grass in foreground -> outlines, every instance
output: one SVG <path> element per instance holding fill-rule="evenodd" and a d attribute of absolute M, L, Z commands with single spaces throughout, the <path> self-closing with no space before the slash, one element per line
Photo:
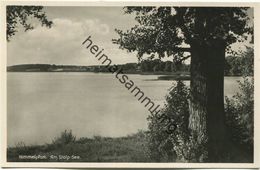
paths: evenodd
<path fill-rule="evenodd" d="M 145 132 L 139 132 L 136 134 L 125 137 L 111 138 L 107 137 L 103 137 L 97 136 L 93 138 L 81 138 L 77 140 L 75 138 L 70 131 L 64 131 L 60 137 L 55 139 L 51 144 L 40 145 L 34 146 L 28 146 L 22 145 L 7 149 L 7 161 L 12 162 L 149 162 L 150 160 L 148 155 L 148 151 L 146 139 Z"/>

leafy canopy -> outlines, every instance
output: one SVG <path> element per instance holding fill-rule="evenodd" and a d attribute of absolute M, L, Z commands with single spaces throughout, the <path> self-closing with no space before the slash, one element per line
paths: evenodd
<path fill-rule="evenodd" d="M 43 7 L 41 6 L 7 6 L 6 9 L 7 30 L 7 35 L 6 39 L 9 41 L 12 36 L 17 32 L 17 24 L 19 24 L 23 26 L 26 32 L 27 31 L 33 29 L 33 27 L 28 21 L 30 17 L 32 17 L 38 19 L 41 23 L 42 26 L 45 26 L 50 28 L 52 26 L 53 22 L 48 20 L 46 15 L 44 11 L 43 13 Z"/>
<path fill-rule="evenodd" d="M 134 14 L 138 24 L 126 31 L 116 29 L 116 32 L 121 36 L 117 39 L 113 39 L 113 43 L 119 44 L 120 48 L 128 50 L 130 52 L 137 51 L 139 59 L 145 54 L 158 54 L 159 57 L 170 56 L 174 56 L 177 60 L 181 60 L 180 55 L 183 60 L 184 52 L 190 52 L 190 47 L 195 43 L 206 43 L 210 44 L 219 41 L 223 42 L 226 47 L 231 44 L 237 41 L 241 41 L 247 38 L 247 35 L 252 33 L 253 29 L 247 21 L 249 21 L 249 17 L 247 11 L 250 8 L 232 7 L 125 7 L 125 14 Z"/>

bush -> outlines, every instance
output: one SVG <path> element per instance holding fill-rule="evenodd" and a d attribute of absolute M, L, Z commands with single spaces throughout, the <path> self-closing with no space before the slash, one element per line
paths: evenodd
<path fill-rule="evenodd" d="M 231 98 L 226 97 L 226 99 L 225 110 L 227 118 L 227 124 L 230 130 L 232 137 L 233 141 L 238 142 L 244 148 L 248 151 L 252 153 L 253 151 L 253 139 L 254 117 L 254 91 L 253 78 L 243 77 L 243 81 L 239 81 L 239 86 L 240 92 L 235 95 Z"/>
<path fill-rule="evenodd" d="M 166 102 L 164 107 L 158 115 L 152 115 L 148 117 L 149 123 L 149 140 L 150 155 L 151 159 L 155 161 L 170 162 L 203 162 L 207 157 L 207 153 L 203 144 L 196 143 L 196 134 L 191 133 L 189 126 L 189 90 L 187 86 L 181 81 L 177 81 L 169 91 L 169 93 L 166 97 Z"/>
<path fill-rule="evenodd" d="M 150 155 L 153 160 L 158 161 L 172 161 L 181 160 L 185 161 L 185 157 L 187 148 L 184 147 L 189 147 L 188 141 L 190 140 L 190 136 L 188 128 L 189 110 L 188 104 L 189 90 L 182 81 L 178 81 L 169 91 L 169 93 L 166 97 L 166 103 L 164 107 L 159 114 L 155 115 L 148 116 L 149 126 L 149 134 L 150 142 L 149 140 Z"/>
<path fill-rule="evenodd" d="M 74 143 L 76 141 L 76 137 L 72 134 L 72 130 L 66 130 L 62 132 L 61 133 L 60 137 L 54 139 L 52 143 L 55 145 L 61 146 L 64 145 L 71 143 Z"/>

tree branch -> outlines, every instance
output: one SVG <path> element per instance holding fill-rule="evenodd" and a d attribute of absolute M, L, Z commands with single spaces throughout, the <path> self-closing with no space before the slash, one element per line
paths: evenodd
<path fill-rule="evenodd" d="M 189 56 L 183 57 L 180 59 L 174 59 L 173 62 L 178 63 L 176 64 L 180 64 L 185 60 L 191 57 L 191 55 L 187 55 Z M 176 61 L 174 61 L 174 60 L 175 60 Z"/>
<path fill-rule="evenodd" d="M 187 55 L 189 56 L 184 57 L 179 60 L 179 62 L 181 62 L 191 57 L 191 55 Z"/>

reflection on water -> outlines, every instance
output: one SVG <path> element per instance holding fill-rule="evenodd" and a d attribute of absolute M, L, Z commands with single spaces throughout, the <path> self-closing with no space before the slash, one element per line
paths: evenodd
<path fill-rule="evenodd" d="M 90 137 L 94 135 L 117 137 L 137 132 L 138 129 L 147 129 L 147 123 L 146 119 L 149 113 L 147 109 L 111 74 L 79 73 L 8 73 L 7 78 L 7 103 L 8 145 L 12 146 L 18 142 L 24 142 L 27 144 L 39 144 L 48 143 L 63 130 L 68 129 L 72 129 L 73 133 L 78 137 Z M 158 77 L 153 75 L 128 75 L 142 91 L 157 104 L 163 105 L 164 97 L 174 81 L 145 81 L 155 79 Z M 238 91 L 238 84 L 235 82 L 240 78 L 229 77 L 225 79 L 225 95 L 232 95 Z"/>

